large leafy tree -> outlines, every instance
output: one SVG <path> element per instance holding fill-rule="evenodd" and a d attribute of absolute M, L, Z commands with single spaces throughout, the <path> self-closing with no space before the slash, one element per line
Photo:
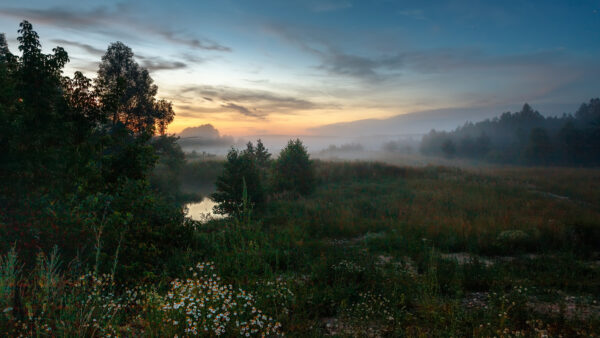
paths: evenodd
<path fill-rule="evenodd" d="M 67 53 L 60 47 L 54 48 L 52 54 L 42 53 L 39 37 L 29 22 L 23 21 L 20 25 L 18 41 L 21 57 L 15 57 L 9 52 L 4 37 L 0 43 L 0 71 L 3 75 L 1 80 L 0 109 L 2 113 L 0 144 L 2 144 L 3 173 L 10 182 L 12 187 L 16 187 L 20 184 L 16 191 L 30 191 L 42 183 L 44 187 L 53 182 L 58 182 L 68 174 L 71 163 L 65 160 L 76 145 L 71 132 L 79 128 L 77 116 L 70 111 L 63 95 L 62 76 L 62 69 L 69 59 Z"/>
<path fill-rule="evenodd" d="M 111 268 L 106 262 L 116 261 L 119 253 L 129 259 L 118 261 L 124 276 L 152 275 L 163 267 L 155 261 L 165 261 L 184 245 L 186 237 L 181 207 L 151 189 L 148 177 L 157 160 L 157 151 L 162 147 L 153 147 L 152 138 L 155 132 L 164 133 L 174 114 L 170 103 L 156 98 L 157 89 L 147 71 L 135 63 L 130 49 L 121 43 L 111 44 L 104 58 L 95 82 L 76 72 L 72 79 L 62 75 L 62 70 L 69 57 L 62 48 L 56 46 L 51 54 L 43 54 L 39 38 L 29 22 L 23 21 L 20 26 L 18 39 L 21 56 L 13 56 L 8 49 L 4 36 L 0 36 L 0 213 L 0 248 L 17 241 L 20 249 L 47 250 L 56 244 L 62 247 L 64 256 L 86 258 L 95 245 L 102 252 L 100 265 L 104 269 Z M 93 234 L 101 234 L 101 239 L 94 238 Z"/>
<path fill-rule="evenodd" d="M 113 125 L 122 124 L 132 131 L 137 134 L 148 133 L 152 134 L 156 132 L 164 134 L 167 126 L 174 119 L 174 113 L 170 102 L 156 99 L 157 88 L 147 70 L 139 66 L 135 60 L 132 50 L 121 42 L 116 42 L 109 46 L 106 53 L 102 58 L 97 77 L 95 81 L 97 93 L 102 106 L 102 110 L 106 117 Z"/>

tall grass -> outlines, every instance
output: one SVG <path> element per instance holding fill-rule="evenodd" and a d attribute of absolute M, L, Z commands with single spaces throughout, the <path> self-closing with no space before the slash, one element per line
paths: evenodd
<path fill-rule="evenodd" d="M 0 320 L 0 330 L 9 334 L 73 336 L 128 335 L 170 336 L 262 334 L 304 336 L 340 335 L 345 336 L 584 336 L 600 333 L 600 268 L 597 264 L 600 221 L 599 211 L 576 201 L 539 193 L 523 182 L 536 182 L 548 192 L 557 194 L 552 182 L 544 183 L 538 171 L 488 172 L 439 167 L 404 168 L 374 163 L 341 163 L 317 162 L 318 186 L 311 196 L 295 199 L 282 196 L 270 199 L 266 212 L 255 216 L 247 205 L 239 218 L 214 220 L 202 224 L 189 221 L 196 229 L 189 239 L 195 249 L 172 262 L 204 261 L 201 265 L 176 266 L 156 284 L 119 285 L 111 275 L 102 276 L 73 269 L 70 264 L 62 265 L 57 251 L 39 255 L 37 266 L 21 269 L 14 249 L 1 258 L 2 307 L 11 307 Z M 582 180 L 571 188 L 583 202 L 593 201 L 594 196 L 584 192 L 583 176 L 595 177 L 593 172 L 579 173 L 574 169 L 564 177 L 579 176 Z M 242 300 L 252 305 L 239 307 Z"/>

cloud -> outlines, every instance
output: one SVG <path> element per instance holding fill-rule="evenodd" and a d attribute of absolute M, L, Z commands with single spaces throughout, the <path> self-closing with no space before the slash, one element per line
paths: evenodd
<path fill-rule="evenodd" d="M 112 37 L 122 38 L 124 34 L 128 35 L 132 28 L 142 34 L 153 33 L 172 43 L 183 45 L 197 49 L 211 51 L 230 52 L 231 48 L 220 44 L 210 39 L 204 38 L 184 36 L 168 28 L 152 22 L 151 24 L 136 19 L 130 14 L 134 10 L 128 5 L 120 4 L 112 8 L 105 6 L 101 6 L 88 10 L 79 11 L 70 8 L 58 7 L 43 9 L 13 8 L 0 8 L 0 16 L 11 17 L 20 20 L 24 18 L 31 21 L 35 24 L 44 24 L 64 28 L 66 27 L 79 30 L 91 30 L 95 32 L 103 31 Z M 104 31 L 108 28 L 108 32 Z"/>
<path fill-rule="evenodd" d="M 322 61 L 318 68 L 323 69 L 330 73 L 340 75 L 346 75 L 358 78 L 375 80 L 379 77 L 376 69 L 380 67 L 380 63 L 376 60 L 365 57 L 337 52 L 332 52 L 321 57 Z"/>
<path fill-rule="evenodd" d="M 220 138 L 220 134 L 218 130 L 214 126 L 210 124 L 206 124 L 198 126 L 185 128 L 182 132 L 178 135 L 183 138 L 185 137 L 190 138 L 190 137 L 199 138 L 212 139 L 216 139 Z"/>
<path fill-rule="evenodd" d="M 320 64 L 316 65 L 317 69 L 325 70 L 328 74 L 338 75 L 373 81 L 381 80 L 383 78 L 378 73 L 378 69 L 384 65 L 383 61 L 372 57 L 358 55 L 344 52 L 337 47 L 323 36 L 322 32 L 315 31 L 311 28 L 292 27 L 288 25 L 283 25 L 275 23 L 270 23 L 263 26 L 264 31 L 269 33 L 298 48 L 314 56 L 319 60 Z M 384 61 L 390 66 L 394 63 Z"/>
<path fill-rule="evenodd" d="M 8 8 L 0 9 L 0 15 L 20 19 L 26 19 L 38 23 L 57 26 L 61 24 L 75 28 L 84 28 L 92 25 L 95 26 L 100 25 L 105 22 L 108 16 L 113 14 L 108 11 L 106 7 L 102 6 L 86 12 L 76 12 L 57 7 L 45 9 Z"/>
<path fill-rule="evenodd" d="M 225 135 L 221 136 L 219 131 L 211 124 L 206 124 L 198 126 L 185 128 L 178 135 L 180 138 L 178 142 L 182 147 L 203 146 L 216 146 L 227 147 L 233 145 L 234 141 L 233 137 Z"/>
<path fill-rule="evenodd" d="M 294 113 L 300 110 L 305 110 L 316 109 L 323 106 L 306 100 L 262 90 L 257 90 L 224 86 L 189 86 L 181 88 L 179 92 L 185 94 L 191 93 L 202 97 L 206 100 L 220 102 L 222 106 L 234 109 L 243 114 L 248 116 L 257 115 L 256 111 L 261 111 L 259 115 L 264 116 L 274 112 L 281 113 Z M 249 114 L 239 107 L 249 109 Z M 238 107 L 227 106 L 232 103 Z"/>
<path fill-rule="evenodd" d="M 511 70 L 526 70 L 530 71 L 544 68 L 551 70 L 556 67 L 569 62 L 575 68 L 581 67 L 578 62 L 571 57 L 567 51 L 553 49 L 530 52 L 498 54 L 491 54 L 481 49 L 467 47 L 449 48 L 415 49 L 408 46 L 395 46 L 387 44 L 388 52 L 383 53 L 365 44 L 358 46 L 361 54 L 350 52 L 335 44 L 336 38 L 323 33 L 310 27 L 294 26 L 275 23 L 263 24 L 263 30 L 315 57 L 317 61 L 315 68 L 324 71 L 330 75 L 352 78 L 369 83 L 377 84 L 383 81 L 397 79 L 405 73 L 440 74 L 461 71 L 484 71 L 502 75 Z M 409 10 L 400 14 L 418 16 L 423 14 L 422 10 Z"/>
<path fill-rule="evenodd" d="M 94 56 L 100 56 L 104 55 L 106 51 L 102 49 L 83 43 L 61 39 L 53 39 L 52 42 L 63 45 L 72 46 L 79 48 Z"/>
<path fill-rule="evenodd" d="M 168 70 L 175 70 L 180 69 L 187 68 L 188 65 L 180 61 L 170 61 L 157 57 L 142 57 L 141 60 L 141 65 L 145 68 L 151 71 Z"/>
<path fill-rule="evenodd" d="M 371 83 L 378 83 L 392 79 L 396 79 L 406 73 L 439 74 L 455 72 L 489 72 L 503 75 L 512 70 L 534 72 L 540 69 L 554 70 L 568 64 L 573 68 L 581 68 L 581 64 L 565 51 L 556 49 L 500 55 L 487 53 L 483 50 L 474 48 L 454 48 L 414 49 L 398 47 L 396 52 L 381 53 L 367 46 L 361 46 L 362 54 L 358 54 L 345 51 L 334 44 L 332 38 L 327 39 L 324 35 L 310 28 L 296 27 L 272 23 L 262 27 L 266 32 L 274 35 L 288 43 L 316 57 L 318 63 L 315 68 L 326 72 L 330 75 L 348 77 Z M 407 15 L 418 15 L 420 10 L 414 10 L 403 13 Z"/>
<path fill-rule="evenodd" d="M 184 53 L 182 56 L 183 59 L 188 62 L 193 63 L 203 63 L 207 61 L 207 58 L 189 54 Z"/>
<path fill-rule="evenodd" d="M 256 108 L 252 109 L 239 105 L 231 103 L 227 103 L 229 104 L 221 105 L 221 107 L 232 110 L 236 111 L 243 115 L 260 119 L 264 119 L 265 118 L 265 114 L 261 112 L 257 109 Z"/>
<path fill-rule="evenodd" d="M 164 60 L 163 58 L 146 56 L 139 54 L 135 54 L 135 57 L 141 61 L 139 64 L 150 71 L 171 70 L 183 69 L 188 67 L 188 65 L 181 61 L 174 61 Z M 53 39 L 52 42 L 62 45 L 73 46 L 81 49 L 94 56 L 103 56 L 106 51 L 92 46 L 88 44 L 62 39 Z M 97 69 L 97 62 L 91 64 L 93 67 L 83 67 L 87 70 L 93 70 Z"/>
<path fill-rule="evenodd" d="M 220 44 L 211 40 L 207 39 L 188 38 L 177 36 L 174 32 L 166 30 L 157 30 L 156 33 L 160 35 L 167 40 L 172 42 L 189 46 L 194 48 L 212 51 L 216 51 L 231 52 L 231 48 Z"/>

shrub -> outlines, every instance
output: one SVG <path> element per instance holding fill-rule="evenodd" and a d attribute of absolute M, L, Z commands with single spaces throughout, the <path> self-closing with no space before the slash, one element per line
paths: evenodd
<path fill-rule="evenodd" d="M 281 152 L 274 165 L 273 180 L 273 187 L 276 192 L 289 192 L 302 195 L 306 195 L 312 192 L 315 187 L 315 178 L 313 164 L 309 157 L 306 149 L 300 140 L 290 140 L 285 148 Z"/>
<path fill-rule="evenodd" d="M 214 212 L 221 214 L 239 215 L 244 207 L 244 190 L 246 190 L 248 200 L 254 209 L 261 210 L 265 198 L 265 194 L 260 177 L 260 173 L 255 161 L 253 152 L 247 151 L 239 151 L 235 149 L 231 149 L 227 156 L 227 160 L 224 165 L 222 174 L 217 178 L 216 185 L 216 192 L 210 196 L 217 203 Z"/>

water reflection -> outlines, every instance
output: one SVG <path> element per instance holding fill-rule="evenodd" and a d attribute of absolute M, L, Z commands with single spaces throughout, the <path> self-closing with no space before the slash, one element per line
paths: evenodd
<path fill-rule="evenodd" d="M 213 211 L 213 207 L 217 204 L 209 198 L 205 198 L 200 202 L 186 204 L 187 211 L 186 216 L 190 218 L 201 222 L 205 222 L 209 220 L 214 219 L 223 218 L 225 215 L 215 214 Z"/>

